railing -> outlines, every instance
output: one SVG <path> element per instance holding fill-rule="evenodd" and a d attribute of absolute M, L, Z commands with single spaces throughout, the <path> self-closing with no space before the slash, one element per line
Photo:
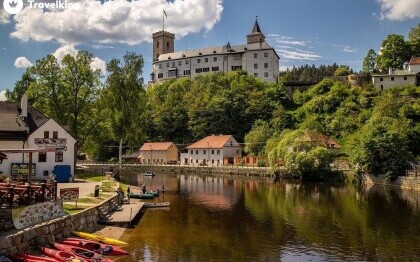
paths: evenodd
<path fill-rule="evenodd" d="M 51 200 L 56 199 L 57 195 L 57 188 L 56 183 L 44 183 L 37 185 L 25 185 L 22 183 L 0 183 L 0 207 L 5 208 L 11 208 L 19 206 L 48 201 Z"/>

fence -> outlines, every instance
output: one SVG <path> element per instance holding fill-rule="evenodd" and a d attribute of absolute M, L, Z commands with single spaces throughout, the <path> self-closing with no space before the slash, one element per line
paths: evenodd
<path fill-rule="evenodd" d="M 56 199 L 57 195 L 57 187 L 56 183 L 45 183 L 37 185 L 26 185 L 23 183 L 0 183 L 0 208 L 9 208 L 36 203 L 43 202 L 51 200 Z"/>

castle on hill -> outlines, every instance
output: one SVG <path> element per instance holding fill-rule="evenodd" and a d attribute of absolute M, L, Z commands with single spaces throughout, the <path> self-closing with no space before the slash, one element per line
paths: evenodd
<path fill-rule="evenodd" d="M 256 20 L 251 33 L 247 35 L 247 43 L 243 45 L 230 45 L 229 41 L 226 45 L 193 50 L 174 52 L 175 35 L 169 32 L 162 30 L 153 34 L 153 65 L 152 72 L 150 76 L 150 83 L 158 83 L 169 79 L 183 77 L 193 77 L 199 74 L 210 72 L 231 72 L 241 69 L 246 70 L 249 74 L 268 82 L 277 82 L 279 74 L 279 57 L 275 50 L 265 41 L 265 37 L 261 30 L 257 20 Z"/>

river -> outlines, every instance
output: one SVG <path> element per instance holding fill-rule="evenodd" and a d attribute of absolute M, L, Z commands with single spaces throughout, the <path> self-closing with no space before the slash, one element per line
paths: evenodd
<path fill-rule="evenodd" d="M 170 208 L 147 210 L 135 228 L 127 230 L 121 239 L 129 243 L 127 249 L 132 255 L 117 260 L 122 262 L 129 261 L 420 261 L 420 193 L 380 187 L 357 189 L 353 185 L 345 186 L 326 184 L 303 184 L 280 181 L 276 182 L 266 178 L 235 177 L 179 174 L 159 174 L 153 178 L 140 175 L 123 177 L 123 180 L 133 185 L 147 184 L 148 190 L 165 184 L 166 190 L 155 202 L 170 201 Z"/>

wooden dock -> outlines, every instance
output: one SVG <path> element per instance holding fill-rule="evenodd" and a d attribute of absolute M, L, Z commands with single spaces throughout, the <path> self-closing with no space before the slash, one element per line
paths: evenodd
<path fill-rule="evenodd" d="M 140 217 L 142 208 L 143 208 L 144 202 L 137 202 L 133 201 L 128 204 L 125 204 L 121 206 L 121 210 L 116 210 L 112 211 L 108 214 L 107 219 L 101 219 L 99 222 L 100 224 L 116 226 L 125 227 L 130 227 L 134 224 L 135 224 L 139 217 Z"/>

